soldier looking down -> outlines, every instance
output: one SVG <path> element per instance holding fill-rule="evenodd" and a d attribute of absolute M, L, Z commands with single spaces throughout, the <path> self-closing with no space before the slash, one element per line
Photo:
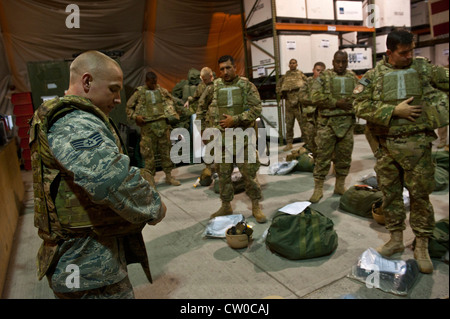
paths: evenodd
<path fill-rule="evenodd" d="M 35 199 L 35 225 L 38 229 L 38 234 L 43 240 L 37 259 L 39 280 L 46 276 L 56 298 L 134 298 L 133 289 L 128 277 L 127 264 L 140 261 L 149 280 L 151 279 L 146 251 L 141 231 L 146 224 L 156 225 L 165 215 L 166 209 L 159 195 L 145 178 L 150 174 L 145 170 L 130 166 L 130 159 L 126 154 L 117 129 L 107 115 L 120 101 L 120 92 L 122 88 L 123 74 L 117 62 L 97 51 L 88 51 L 78 56 L 70 65 L 70 83 L 66 96 L 44 102 L 33 115 L 30 132 L 30 146 L 32 154 L 33 180 Z M 68 275 L 78 275 L 72 281 Z"/>
<path fill-rule="evenodd" d="M 260 116 L 262 108 L 258 90 L 248 79 L 237 75 L 235 63 L 233 57 L 226 55 L 219 58 L 219 66 L 221 77 L 215 80 L 213 85 L 213 89 L 207 91 L 211 96 L 208 100 L 212 101 L 210 105 L 210 114 L 212 122 L 212 127 L 219 129 L 222 134 L 222 160 L 216 166 L 218 170 L 220 198 L 222 202 L 220 209 L 210 216 L 213 218 L 218 216 L 229 215 L 233 213 L 231 202 L 234 196 L 234 192 L 231 177 L 235 164 L 238 167 L 245 182 L 245 186 L 246 194 L 252 199 L 252 214 L 258 223 L 264 223 L 267 219 L 261 210 L 259 202 L 261 198 L 261 189 L 257 178 L 257 174 L 260 164 L 255 147 L 249 151 L 249 144 L 247 140 L 241 148 L 234 145 L 226 145 L 226 141 L 225 137 L 227 129 L 234 129 L 239 128 L 244 129 L 251 128 L 255 128 L 255 121 Z M 237 152 L 244 152 L 244 159 L 242 163 L 237 159 Z M 227 162 L 227 154 L 232 156 L 232 162 Z M 255 161 L 248 160 L 253 151 Z"/>
<path fill-rule="evenodd" d="M 311 95 L 313 104 L 318 108 L 317 126 L 315 142 L 317 147 L 316 152 L 314 172 L 313 173 L 315 185 L 314 192 L 309 201 L 314 203 L 319 201 L 323 195 L 323 186 L 325 178 L 330 168 L 332 159 L 335 165 L 336 179 L 334 193 L 341 195 L 345 193 L 345 180 L 351 165 L 351 158 L 354 144 L 353 129 L 355 122 L 355 116 L 352 104 L 352 92 L 357 83 L 358 79 L 353 71 L 347 70 L 348 62 L 348 54 L 344 51 L 337 51 L 334 55 L 333 62 L 333 69 L 329 69 L 322 72 L 317 80 L 313 82 Z"/>
<path fill-rule="evenodd" d="M 128 118 L 135 121 L 137 125 L 141 127 L 141 132 L 140 151 L 145 162 L 145 166 L 150 172 L 153 178 L 156 172 L 156 164 L 155 157 L 158 152 L 161 157 L 161 166 L 166 176 L 165 182 L 170 185 L 179 186 L 180 182 L 171 175 L 173 164 L 170 158 L 171 141 L 170 138 L 170 124 L 179 121 L 179 116 L 174 108 L 172 97 L 168 91 L 157 84 L 157 75 L 153 72 L 148 72 L 146 76 L 146 85 L 138 87 L 135 92 L 128 101 L 126 109 Z"/>
<path fill-rule="evenodd" d="M 356 116 L 366 119 L 370 132 L 379 144 L 375 154 L 377 160 L 375 168 L 380 188 L 383 193 L 383 202 L 382 209 L 385 217 L 386 227 L 391 236 L 389 241 L 377 249 L 380 254 L 387 257 L 404 250 L 403 237 L 406 215 L 403 199 L 403 187 L 407 188 L 410 196 L 410 225 L 416 237 L 414 256 L 422 273 L 430 273 L 434 270 L 428 251 L 428 242 L 433 233 L 435 223 L 433 207 L 429 199 L 429 194 L 433 191 L 435 183 L 434 176 L 435 166 L 431 158 L 432 141 L 437 138 L 434 129 L 448 125 L 448 96 L 437 89 L 448 90 L 449 84 L 449 74 L 448 69 L 430 64 L 425 58 L 413 58 L 414 41 L 412 32 L 400 29 L 388 33 L 386 57 L 365 74 L 354 91 Z"/>

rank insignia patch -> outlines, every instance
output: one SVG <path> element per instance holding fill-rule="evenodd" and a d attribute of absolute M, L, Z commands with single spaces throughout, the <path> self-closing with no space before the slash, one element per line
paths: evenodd
<path fill-rule="evenodd" d="M 94 148 L 95 148 L 102 144 L 103 140 L 102 136 L 98 132 L 93 134 L 87 138 L 81 139 L 76 140 L 71 142 L 72 147 L 77 151 L 84 150 L 88 150 Z"/>

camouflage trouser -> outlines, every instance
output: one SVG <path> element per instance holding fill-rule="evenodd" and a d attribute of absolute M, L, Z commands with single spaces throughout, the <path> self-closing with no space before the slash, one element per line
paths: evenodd
<path fill-rule="evenodd" d="M 170 132 L 168 128 L 159 138 L 156 134 L 154 134 L 150 128 L 142 127 L 141 132 L 140 151 L 145 163 L 145 168 L 149 170 L 153 176 L 155 175 L 156 169 L 156 163 L 155 158 L 156 154 L 160 154 L 161 164 L 162 168 L 165 173 L 170 173 L 173 168 L 173 164 L 170 157 L 171 142 L 170 139 Z"/>
<path fill-rule="evenodd" d="M 378 140 L 373 136 L 370 130 L 366 124 L 364 133 L 366 138 L 373 153 L 375 154 L 379 146 Z"/>
<path fill-rule="evenodd" d="M 293 106 L 289 100 L 286 100 L 285 116 L 286 132 L 286 141 L 288 144 L 293 142 L 294 130 L 295 120 L 297 120 L 300 127 L 302 130 L 302 120 L 301 115 L 300 104 L 298 103 L 294 105 Z"/>
<path fill-rule="evenodd" d="M 345 134 L 338 134 L 343 137 L 339 137 L 336 133 L 336 129 L 326 123 L 328 123 L 328 119 L 322 118 L 317 121 L 317 128 L 315 140 L 317 146 L 313 176 L 317 179 L 324 179 L 328 173 L 331 165 L 331 161 L 334 161 L 335 167 L 336 175 L 341 176 L 347 176 L 350 169 L 354 143 L 353 130 L 353 125 L 344 130 Z"/>
<path fill-rule="evenodd" d="M 305 143 L 304 147 L 306 147 L 313 153 L 313 157 L 317 156 L 316 155 L 316 150 L 317 148 L 315 140 L 316 132 L 316 125 L 315 114 L 313 113 L 302 113 L 302 122 L 301 126 L 302 130 L 302 138 Z"/>
<path fill-rule="evenodd" d="M 433 206 L 430 202 L 429 197 L 433 190 L 435 185 L 434 175 L 435 169 L 435 165 L 432 160 L 431 153 L 431 143 L 423 137 L 416 140 L 417 137 L 390 139 L 382 142 L 380 147 L 376 153 L 377 161 L 375 168 L 382 193 L 383 191 L 383 204 L 382 208 L 385 216 L 386 228 L 390 231 L 401 230 L 405 230 L 405 224 L 406 214 L 403 197 L 403 188 L 407 187 L 410 197 L 410 225 L 415 235 L 421 237 L 429 237 L 432 235 L 435 223 Z"/>
<path fill-rule="evenodd" d="M 219 180 L 219 189 L 220 197 L 222 202 L 231 202 L 234 197 L 234 189 L 232 183 L 231 176 L 235 165 L 237 166 L 241 174 L 245 184 L 245 190 L 250 199 L 255 200 L 261 199 L 261 189 L 258 181 L 256 176 L 259 169 L 260 165 L 259 159 L 257 158 L 255 163 L 250 163 L 246 160 L 242 163 L 226 163 L 223 160 L 222 163 L 216 163 L 216 169 L 218 170 Z"/>
<path fill-rule="evenodd" d="M 117 283 L 103 287 L 87 290 L 66 293 L 62 293 L 54 292 L 55 298 L 60 299 L 135 299 L 133 288 L 130 281 L 128 276 L 122 280 Z"/>

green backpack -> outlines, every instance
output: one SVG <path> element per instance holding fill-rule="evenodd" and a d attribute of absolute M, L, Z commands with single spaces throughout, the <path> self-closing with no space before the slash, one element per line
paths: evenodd
<path fill-rule="evenodd" d="M 449 171 L 449 152 L 445 151 L 435 151 L 437 152 L 433 152 L 432 157 L 433 161 L 435 162 L 438 167 L 441 167 L 448 171 Z"/>
<path fill-rule="evenodd" d="M 307 207 L 304 211 L 296 215 L 289 214 L 279 211 L 274 216 L 266 238 L 266 243 L 270 250 L 286 258 L 294 260 L 314 258 L 331 254 L 338 247 L 338 236 L 334 229 L 334 225 L 333 221 L 319 212 Z"/>
<path fill-rule="evenodd" d="M 449 172 L 444 168 L 440 166 L 436 166 L 435 171 L 434 178 L 435 176 L 435 186 L 434 191 L 441 191 L 446 189 L 449 183 Z"/>
<path fill-rule="evenodd" d="M 339 208 L 349 213 L 368 218 L 372 218 L 372 205 L 382 200 L 383 195 L 381 191 L 377 189 L 364 185 L 356 185 L 351 187 L 342 195 L 340 199 Z"/>
<path fill-rule="evenodd" d="M 297 159 L 298 162 L 295 168 L 296 171 L 307 172 L 313 172 L 315 164 L 314 163 L 314 158 L 310 156 L 306 153 L 302 153 Z"/>
<path fill-rule="evenodd" d="M 447 217 L 436 222 L 435 227 L 433 231 L 433 234 L 429 241 L 429 246 L 428 246 L 430 257 L 435 258 L 442 258 L 449 249 L 449 220 Z"/>

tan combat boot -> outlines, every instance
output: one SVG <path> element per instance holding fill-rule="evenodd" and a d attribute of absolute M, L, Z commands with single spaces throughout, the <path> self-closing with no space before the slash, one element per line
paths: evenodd
<path fill-rule="evenodd" d="M 428 250 L 428 240 L 430 240 L 426 237 L 416 237 L 416 242 L 414 250 L 414 257 L 416 260 L 418 264 L 420 272 L 424 273 L 429 274 L 433 272 L 433 266 Z"/>
<path fill-rule="evenodd" d="M 386 257 L 389 257 L 396 253 L 404 251 L 405 247 L 403 243 L 403 231 L 398 230 L 400 231 L 395 231 L 391 232 L 391 239 L 386 243 L 384 245 L 377 248 L 378 253 Z"/>
<path fill-rule="evenodd" d="M 169 185 L 177 186 L 181 185 L 181 183 L 173 177 L 172 178 L 171 173 L 166 173 L 165 183 Z"/>
<path fill-rule="evenodd" d="M 312 203 L 315 203 L 319 201 L 323 196 L 323 188 L 324 180 L 322 179 L 314 179 L 315 183 L 315 185 L 314 192 L 309 201 Z"/>
<path fill-rule="evenodd" d="M 292 149 L 293 148 L 293 144 L 292 143 L 288 143 L 283 149 L 283 151 L 288 151 Z"/>
<path fill-rule="evenodd" d="M 218 211 L 211 215 L 210 218 L 211 219 L 212 219 L 219 216 L 224 216 L 233 214 L 233 211 L 230 202 L 222 202 L 222 204 Z"/>
<path fill-rule="evenodd" d="M 335 183 L 334 194 L 344 195 L 342 194 L 344 194 L 346 190 L 345 186 L 345 182 L 346 176 L 342 176 L 338 175 L 337 174 Z"/>
<path fill-rule="evenodd" d="M 265 223 L 267 220 L 266 216 L 263 213 L 260 207 L 259 202 L 258 200 L 252 200 L 252 214 L 255 218 L 258 223 Z"/>

